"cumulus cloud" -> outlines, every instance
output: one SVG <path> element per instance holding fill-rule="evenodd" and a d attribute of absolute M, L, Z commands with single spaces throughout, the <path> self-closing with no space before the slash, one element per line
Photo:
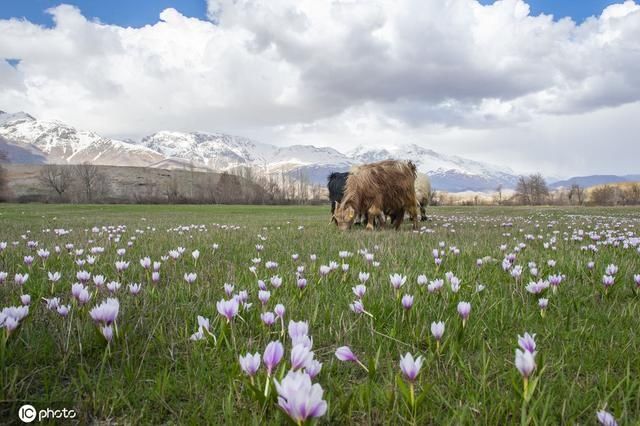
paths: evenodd
<path fill-rule="evenodd" d="M 596 151 L 605 140 L 588 143 L 578 136 L 582 127 L 600 125 L 591 135 L 606 138 L 608 128 L 636 130 L 634 121 L 620 122 L 640 101 L 640 6 L 631 0 L 611 6 L 580 24 L 546 15 L 533 16 L 524 0 L 500 0 L 486 7 L 474 0 L 331 0 L 272 0 L 263 3 L 250 0 L 208 0 L 208 21 L 185 17 L 172 8 L 162 12 L 157 23 L 140 28 L 125 28 L 87 20 L 77 8 L 65 4 L 49 10 L 55 23 L 50 29 L 20 19 L 0 20 L 0 110 L 24 110 L 42 118 L 55 118 L 108 135 L 139 137 L 160 129 L 224 131 L 278 143 L 314 143 L 343 149 L 362 143 L 385 145 L 408 141 L 463 155 L 476 152 L 519 163 L 517 155 L 505 156 L 504 141 L 509 140 L 511 150 L 527 160 L 535 149 L 547 150 L 552 146 L 566 158 L 581 147 Z M 561 142 L 544 132 L 555 119 L 574 127 Z M 617 148 L 628 153 L 637 148 L 624 137 L 616 140 Z M 573 166 L 575 171 L 599 170 L 612 164 L 583 166 L 578 160 Z M 523 162 L 523 168 L 535 169 L 541 163 Z M 20 59 L 16 67 L 1 59 Z M 560 168 L 558 160 L 544 169 Z"/>

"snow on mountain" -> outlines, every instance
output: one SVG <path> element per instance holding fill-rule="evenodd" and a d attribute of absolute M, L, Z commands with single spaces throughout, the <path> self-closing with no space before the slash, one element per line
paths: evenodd
<path fill-rule="evenodd" d="M 17 149 L 29 147 L 45 157 L 49 163 L 64 163 L 75 164 L 86 162 L 102 165 L 146 166 L 155 162 L 160 161 L 163 157 L 156 152 L 138 145 L 103 137 L 88 131 L 81 131 L 58 121 L 40 121 L 25 113 L 18 113 L 14 114 L 0 113 L 0 137 Z"/>
<path fill-rule="evenodd" d="M 160 168 L 181 168 L 194 167 L 199 169 L 230 170 L 240 167 L 250 167 L 264 174 L 286 174 L 296 179 L 303 177 L 311 183 L 324 184 L 328 174 L 334 171 L 347 171 L 353 164 L 367 163 L 391 158 L 411 160 L 417 165 L 418 170 L 431 176 L 434 188 L 447 191 L 490 191 L 501 185 L 506 188 L 515 186 L 516 178 L 512 170 L 456 156 L 445 155 L 414 144 L 397 146 L 390 149 L 374 149 L 360 146 L 346 155 L 332 148 L 306 145 L 295 145 L 283 147 L 253 141 L 247 138 L 217 133 L 160 131 L 144 138 L 139 142 L 129 140 L 123 141 L 103 137 L 92 132 L 79 130 L 58 121 L 40 121 L 25 113 L 9 114 L 0 112 L 0 138 L 4 139 L 5 150 L 16 153 L 12 158 L 28 162 L 32 159 L 54 163 L 79 163 L 87 161 L 95 164 L 140 166 Z"/>

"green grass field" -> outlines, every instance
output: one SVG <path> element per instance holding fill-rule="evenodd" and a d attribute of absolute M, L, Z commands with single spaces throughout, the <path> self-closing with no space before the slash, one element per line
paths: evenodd
<path fill-rule="evenodd" d="M 597 424 L 596 411 L 606 408 L 623 424 L 640 424 L 640 299 L 633 276 L 640 273 L 640 211 L 636 209 L 478 208 L 432 208 L 421 232 L 413 232 L 407 223 L 399 233 L 387 229 L 370 233 L 358 228 L 341 234 L 329 221 L 329 207 L 211 206 L 112 206 L 0 205 L 0 241 L 8 244 L 0 254 L 0 270 L 8 273 L 0 287 L 0 307 L 20 306 L 23 293 L 32 296 L 28 315 L 12 333 L 0 329 L 2 356 L 1 422 L 18 423 L 17 410 L 25 402 L 37 407 L 73 407 L 81 423 L 100 421 L 129 424 L 286 424 L 273 384 L 264 398 L 266 372 L 262 364 L 253 385 L 238 363 L 239 354 L 262 352 L 270 341 L 280 340 L 286 350 L 275 374 L 278 381 L 290 368 L 291 340 L 278 319 L 270 328 L 262 323 L 260 314 L 283 304 L 285 329 L 290 320 L 308 322 L 315 357 L 323 366 L 313 381 L 323 388 L 328 411 L 316 420 L 319 424 Z M 536 368 L 529 382 L 527 402 L 523 394 L 523 379 L 514 364 L 519 334 L 536 333 Z M 116 333 L 109 345 L 88 312 L 108 297 L 119 299 Z M 70 291 L 81 269 L 123 285 L 113 294 L 89 280 L 90 301 L 81 307 Z M 223 284 L 234 283 L 234 294 L 246 289 L 251 309 L 241 309 L 229 324 L 217 313 L 216 302 L 227 297 Z M 408 352 L 425 360 L 416 381 L 414 399 L 399 367 L 400 356 Z M 555 292 L 551 287 L 539 295 L 529 294 L 526 285 L 554 274 L 565 275 Z M 351 312 L 359 272 L 370 272 L 362 302 L 369 315 Z M 154 283 L 139 261 L 146 256 L 161 262 L 159 283 Z M 503 269 L 503 259 L 512 252 L 523 271 L 518 281 Z M 355 363 L 338 361 L 335 350 L 348 345 L 370 372 Z M 197 342 L 189 339 L 198 329 L 197 315 L 211 319 L 210 333 Z M 47 307 L 43 299 L 56 296 L 71 309 L 66 317 Z M 416 281 L 422 273 L 430 280 L 445 279 L 444 288 L 433 293 Z M 430 331 L 432 321 L 445 321 L 445 331 L 439 349 Z M 614 284 L 606 292 L 601 280 L 609 264 L 618 266 Z M 332 261 L 349 264 L 348 273 L 338 269 L 321 278 L 320 267 Z M 272 295 L 264 308 L 258 299 L 258 279 L 264 280 Z M 471 302 L 472 310 L 464 327 L 456 309 L 459 301 Z M 104 247 L 93 264 L 76 265 L 75 260 L 87 258 L 92 247 Z M 399 291 L 392 289 L 389 276 L 395 273 L 408 277 Z M 302 265 L 308 284 L 304 291 L 297 288 L 296 269 Z M 450 271 L 462 282 L 458 292 L 453 292 L 444 274 Z M 178 260 L 160 258 L 180 246 L 186 249 Z M 403 309 L 400 298 L 406 294 L 415 296 L 411 309 Z M 123 274 L 116 273 L 116 260 L 131 261 Z M 30 274 L 23 287 L 15 283 L 15 273 Z M 537 303 L 540 297 L 550 299 L 544 317 Z M 143 283 L 139 295 L 130 295 L 127 285 Z M 276 274 L 284 280 L 282 286 L 274 289 L 269 280 Z M 439 268 L 434 261 L 433 249 L 444 251 Z M 48 281 L 48 271 L 63 275 L 57 283 Z M 36 252 L 39 248 L 51 251 L 46 263 Z M 196 272 L 197 280 L 188 285 L 183 274 Z M 260 258 L 255 275 L 250 269 L 253 258 Z M 374 256 L 373 263 L 359 253 L 365 249 Z M 267 261 L 278 262 L 273 271 L 264 267 Z M 339 251 L 350 251 L 352 256 L 341 260 Z M 30 267 L 23 260 L 28 254 L 35 258 Z M 53 229 L 66 229 L 68 234 L 57 236 Z M 37 249 L 27 247 L 27 241 L 37 241 Z M 118 247 L 127 249 L 122 257 L 116 253 Z M 197 263 L 190 253 L 200 250 Z"/>

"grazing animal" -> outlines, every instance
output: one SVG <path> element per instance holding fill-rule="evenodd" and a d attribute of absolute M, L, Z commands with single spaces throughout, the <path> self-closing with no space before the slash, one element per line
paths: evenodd
<path fill-rule="evenodd" d="M 429 199 L 431 191 L 431 184 L 429 179 L 427 175 L 419 173 L 416 178 L 415 183 L 415 187 L 416 199 L 418 203 L 420 211 L 421 217 L 421 221 L 427 221 L 426 211 L 426 207 L 429 203 Z"/>
<path fill-rule="evenodd" d="M 331 204 L 331 212 L 333 216 L 335 209 L 336 205 L 341 202 L 344 194 L 344 190 L 349 172 L 332 172 L 328 177 L 328 182 L 327 187 L 329 191 L 329 197 Z"/>
<path fill-rule="evenodd" d="M 393 224 L 398 230 L 404 218 L 404 213 L 408 212 L 413 219 L 414 229 L 417 228 L 417 222 L 418 210 L 414 185 L 416 177 L 416 166 L 411 162 L 392 160 L 387 160 L 360 166 L 348 176 L 342 201 L 334 208 L 334 219 L 340 230 L 349 229 L 353 224 L 356 217 L 361 214 L 367 215 L 367 230 L 373 230 L 375 218 L 381 218 L 381 225 L 384 225 L 384 213 L 390 213 L 394 218 Z"/>

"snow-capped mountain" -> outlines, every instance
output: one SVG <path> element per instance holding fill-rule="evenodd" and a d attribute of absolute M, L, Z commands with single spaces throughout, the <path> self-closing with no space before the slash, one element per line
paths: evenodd
<path fill-rule="evenodd" d="M 163 159 L 162 155 L 152 150 L 133 144 L 100 136 L 92 132 L 78 130 L 61 122 L 53 121 L 40 121 L 25 113 L 8 114 L 0 111 L 0 135 L 5 141 L 9 153 L 30 151 L 34 155 L 39 154 L 51 163 L 76 163 L 89 162 L 95 164 L 108 165 L 146 166 Z"/>
<path fill-rule="evenodd" d="M 512 170 L 456 156 L 448 156 L 414 144 L 403 145 L 388 149 L 373 149 L 361 146 L 346 154 L 332 148 L 301 145 L 282 147 L 253 141 L 247 138 L 217 133 L 160 131 L 144 138 L 140 141 L 110 139 L 89 131 L 82 131 L 57 121 L 40 121 L 26 113 L 8 114 L 0 111 L 0 149 L 7 151 L 12 162 L 82 163 L 86 161 L 96 164 L 172 168 L 196 167 L 222 171 L 242 167 L 250 167 L 258 172 L 268 174 L 286 174 L 296 179 L 303 177 L 311 183 L 325 184 L 328 173 L 335 171 L 347 171 L 352 165 L 390 159 L 405 159 L 414 161 L 419 171 L 430 176 L 436 189 L 450 191 L 481 191 L 494 190 L 499 184 L 508 189 L 514 186 L 517 178 Z"/>

